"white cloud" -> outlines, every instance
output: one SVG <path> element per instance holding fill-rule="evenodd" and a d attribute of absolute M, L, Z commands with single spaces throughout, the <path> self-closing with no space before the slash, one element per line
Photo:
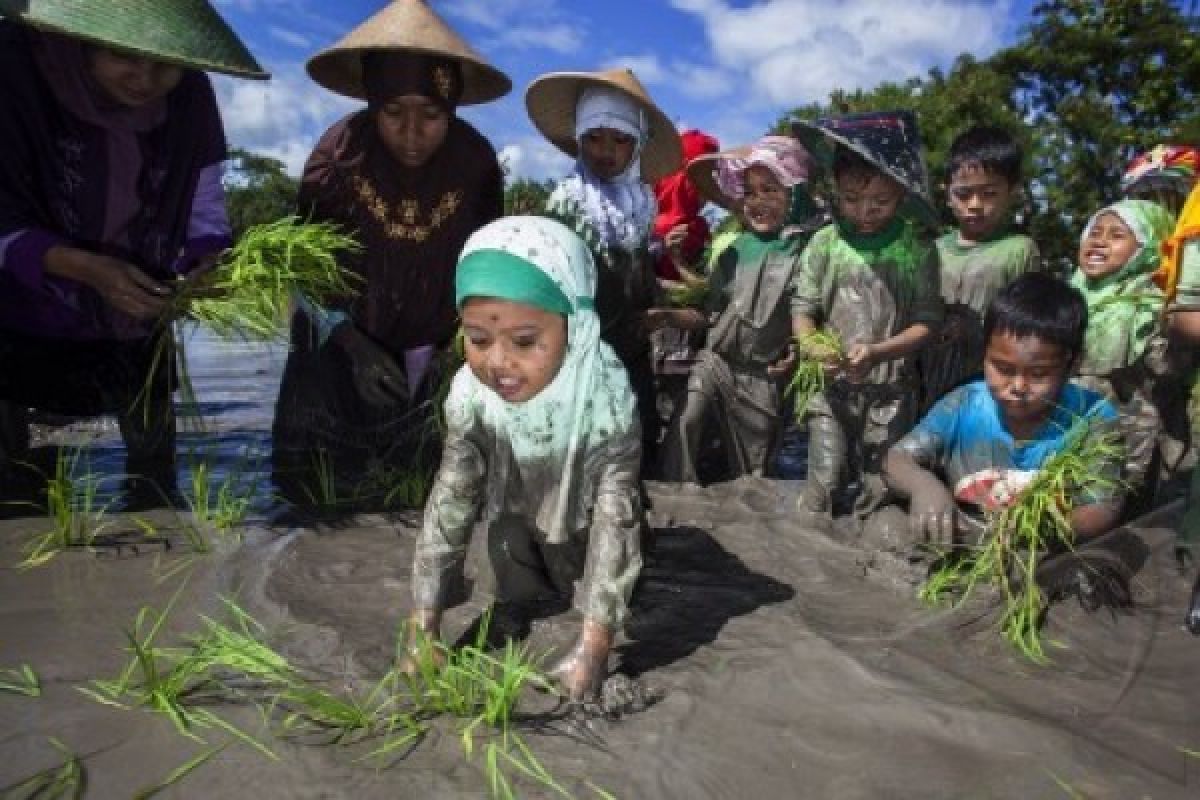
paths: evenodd
<path fill-rule="evenodd" d="M 919 0 L 850 0 L 834 3 L 823 0 L 766 0 L 744 8 L 725 0 L 670 0 L 674 8 L 697 15 L 704 24 L 716 63 L 707 79 L 732 82 L 742 75 L 759 100 L 775 105 L 789 106 L 824 100 L 832 89 L 870 88 L 885 80 L 900 80 L 923 73 L 931 66 L 948 62 L 963 51 L 983 55 L 998 49 L 1011 7 L 1011 0 Z"/>
<path fill-rule="evenodd" d="M 568 13 L 560 7 L 558 0 L 449 0 L 437 6 L 438 10 L 453 18 L 479 26 L 490 34 L 482 43 L 482 49 L 510 49 L 523 50 L 540 48 L 563 54 L 578 52 L 584 46 L 584 31 L 578 22 L 578 15 Z"/>
<path fill-rule="evenodd" d="M 271 25 L 266 28 L 270 36 L 288 45 L 305 50 L 311 49 L 312 45 L 311 39 L 303 34 L 274 25 Z"/>
<path fill-rule="evenodd" d="M 502 164 L 506 166 L 510 178 L 524 178 L 538 181 L 553 180 L 565 176 L 572 166 L 572 160 L 548 142 L 538 136 L 523 136 L 502 146 L 497 153 Z"/>
<path fill-rule="evenodd" d="M 665 62 L 656 54 L 622 55 L 607 63 L 607 68 L 624 67 L 631 69 L 641 82 L 650 85 L 668 86 L 687 97 L 697 100 L 712 100 L 729 94 L 735 86 L 735 74 L 729 69 L 700 64 L 682 59 L 675 59 Z"/>
<path fill-rule="evenodd" d="M 239 80 L 214 75 L 214 83 L 227 137 L 231 144 L 278 158 L 288 165 L 289 174 L 298 175 L 318 136 L 332 123 L 361 104 L 326 91 L 311 81 L 299 64 L 271 65 L 272 80 L 264 82 Z"/>

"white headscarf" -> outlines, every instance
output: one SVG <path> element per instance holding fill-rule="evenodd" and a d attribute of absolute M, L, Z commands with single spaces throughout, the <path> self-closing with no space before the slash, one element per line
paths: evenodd
<path fill-rule="evenodd" d="M 617 436 L 629 435 L 637 424 L 635 401 L 624 368 L 610 347 L 600 340 L 600 321 L 594 309 L 596 274 L 593 260 L 584 242 L 565 225 L 545 217 L 505 217 L 480 229 L 467 240 L 459 261 L 480 250 L 498 250 L 528 262 L 550 277 L 570 302 L 573 310 L 567 317 L 567 349 L 557 375 L 538 395 L 523 403 L 509 403 L 481 382 L 467 365 L 455 376 L 446 404 L 447 423 L 452 430 L 467 430 L 480 421 L 495 439 L 509 443 L 518 471 L 530 478 L 526 485 L 535 485 L 548 475 L 559 476 L 557 491 L 549 494 L 539 508 L 530 510 L 550 542 L 563 542 L 576 528 L 580 503 L 587 500 L 578 496 L 587 451 Z"/>
<path fill-rule="evenodd" d="M 620 175 L 610 180 L 600 180 L 588 170 L 581 156 L 576 163 L 575 171 L 560 184 L 550 202 L 550 211 L 577 211 L 585 216 L 597 235 L 602 249 L 615 247 L 631 251 L 642 245 L 648 237 L 657 213 L 657 204 L 652 189 L 642 182 L 640 157 L 648 138 L 649 124 L 645 113 L 627 94 L 605 87 L 589 87 L 582 92 L 576 108 L 576 139 L 581 149 L 584 134 L 602 127 L 618 131 L 635 138 L 635 149 L 629 164 Z"/>

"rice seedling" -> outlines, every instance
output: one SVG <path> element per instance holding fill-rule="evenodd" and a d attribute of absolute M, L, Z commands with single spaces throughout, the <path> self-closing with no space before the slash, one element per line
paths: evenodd
<path fill-rule="evenodd" d="M 825 389 L 829 365 L 839 362 L 844 357 L 844 349 L 839 336 L 834 332 L 822 329 L 814 331 L 797 339 L 796 344 L 798 359 L 793 377 L 786 390 L 786 395 L 790 395 L 793 399 L 795 419 L 799 420 L 805 415 L 812 400 Z"/>
<path fill-rule="evenodd" d="M 87 777 L 81 758 L 56 738 L 49 738 L 49 742 L 63 757 L 63 762 L 33 774 L 0 790 L 0 796 L 8 800 L 80 800 L 84 797 L 87 787 Z"/>
<path fill-rule="evenodd" d="M 1119 464 L 1122 455 L 1119 434 L 1084 416 L 1073 423 L 1066 435 L 1064 448 L 1045 462 L 1032 481 L 1014 503 L 988 516 L 988 533 L 979 545 L 964 553 L 943 558 L 937 570 L 925 581 L 918 594 L 928 604 L 940 604 L 955 594 L 961 604 L 978 584 L 992 585 L 1000 588 L 1003 604 L 1000 625 L 1003 636 L 1026 657 L 1040 664 L 1047 660 L 1039 633 L 1047 602 L 1035 578 L 1038 566 L 1045 553 L 1072 549 L 1074 538 L 1070 517 L 1076 496 L 1105 496 L 1120 483 L 1112 474 L 1112 465 Z"/>
<path fill-rule="evenodd" d="M 105 516 L 111 501 L 102 501 L 101 478 L 89 470 L 81 471 L 80 466 L 83 447 L 61 449 L 57 452 L 54 475 L 46 480 L 45 496 L 46 502 L 45 509 L 51 525 L 49 530 L 37 535 L 23 547 L 25 557 L 17 568 L 26 569 L 46 564 L 61 552 L 71 549 L 89 547 L 108 525 Z"/>
<path fill-rule="evenodd" d="M 187 504 L 194 520 L 223 534 L 230 533 L 242 523 L 249 513 L 258 479 L 256 479 L 247 487 L 239 474 L 232 471 L 226 474 L 219 482 L 215 479 L 208 462 L 203 460 L 195 460 L 189 469 L 189 491 L 186 497 Z"/>
<path fill-rule="evenodd" d="M 246 614 L 234 615 L 239 628 L 233 629 L 201 616 L 205 630 L 188 640 L 189 647 L 167 648 L 153 643 L 182 591 L 182 585 L 162 612 L 144 606 L 138 614 L 132 630 L 126 633 L 133 659 L 116 680 L 93 680 L 90 687 L 80 687 L 79 691 L 100 703 L 125 710 L 145 708 L 169 718 L 179 733 L 201 743 L 205 743 L 195 730 L 216 729 L 226 732 L 273 759 L 276 755 L 258 739 L 219 716 L 206 706 L 241 698 L 229 681 L 236 677 L 250 678 L 256 686 L 284 686 L 292 673 L 285 660 L 255 639 Z"/>
<path fill-rule="evenodd" d="M 697 276 L 690 279 L 686 277 L 681 281 L 669 287 L 666 291 L 667 300 L 671 306 L 681 308 L 701 308 L 706 304 L 710 291 L 709 281 L 705 278 Z"/>
<path fill-rule="evenodd" d="M 352 296 L 356 291 L 354 274 L 343 269 L 339 261 L 340 255 L 358 252 L 362 248 L 355 239 L 330 223 L 308 223 L 291 216 L 277 221 L 249 228 L 232 248 L 222 255 L 216 267 L 196 280 L 182 282 L 175 293 L 169 315 L 172 319 L 183 316 L 206 325 L 219 336 L 266 341 L 278 340 L 283 334 L 294 294 L 315 304 L 326 305 L 332 300 Z"/>
<path fill-rule="evenodd" d="M 12 668 L 0 670 L 0 692 L 23 695 L 29 697 L 38 697 L 42 694 L 40 680 L 37 675 L 29 665 L 24 664 L 17 668 Z"/>
<path fill-rule="evenodd" d="M 168 788 L 177 784 L 193 771 L 201 766 L 213 757 L 225 749 L 225 744 L 202 752 L 168 774 L 163 780 L 152 786 L 144 788 L 135 794 L 133 800 L 148 800 Z"/>

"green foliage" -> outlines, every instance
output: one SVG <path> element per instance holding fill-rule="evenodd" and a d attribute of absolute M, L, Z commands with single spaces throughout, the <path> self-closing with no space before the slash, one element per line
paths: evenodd
<path fill-rule="evenodd" d="M 206 460 L 197 459 L 190 465 L 189 490 L 186 500 L 194 520 L 223 534 L 231 533 L 244 521 L 249 512 L 257 482 L 257 478 L 247 486 L 238 472 L 230 471 L 219 483 L 215 479 Z"/>
<path fill-rule="evenodd" d="M 287 175 L 285 165 L 277 159 L 253 153 L 241 148 L 234 148 L 230 154 L 230 171 L 225 185 L 226 206 L 235 239 L 240 238 L 250 227 L 274 221 L 295 212 L 299 182 Z"/>
<path fill-rule="evenodd" d="M 961 604 L 978 584 L 992 585 L 1000 589 L 1004 603 L 1000 625 L 1004 637 L 1026 657 L 1040 663 L 1046 660 L 1039 631 L 1047 602 L 1035 578 L 1038 566 L 1045 553 L 1072 549 L 1075 537 L 1070 520 L 1074 496 L 1107 494 L 1118 485 L 1107 467 L 1120 461 L 1122 451 L 1118 432 L 1100 428 L 1094 421 L 1080 417 L 1068 431 L 1064 448 L 1048 460 L 1015 502 L 989 517 L 985 539 L 967 553 L 946 555 L 920 589 L 920 599 L 934 606 L 956 595 Z"/>
<path fill-rule="evenodd" d="M 85 795 L 87 787 L 87 779 L 82 760 L 59 740 L 52 737 L 49 742 L 63 757 L 63 761 L 59 764 L 40 771 L 15 783 L 0 789 L 0 795 L 9 800 L 81 800 Z"/>
<path fill-rule="evenodd" d="M 54 475 L 45 481 L 46 512 L 51 525 L 50 529 L 33 537 L 23 548 L 25 558 L 17 567 L 26 569 L 46 564 L 61 552 L 71 549 L 89 547 L 108 526 L 106 514 L 110 502 L 101 501 L 101 478 L 89 470 L 83 470 L 80 466 L 83 448 L 59 448 L 56 458 Z"/>
<path fill-rule="evenodd" d="M 41 693 L 41 684 L 37 675 L 29 665 L 24 664 L 20 667 L 0 670 L 0 693 L 20 694 L 29 697 L 39 697 Z"/>
<path fill-rule="evenodd" d="M 776 123 L 775 131 L 787 131 L 792 120 L 871 110 L 910 109 L 917 113 L 937 204 L 944 209 L 945 165 L 953 137 L 975 124 L 995 124 L 1012 131 L 1025 146 L 1029 188 L 1026 227 L 1050 265 L 1063 271 L 1074 263 L 1079 232 L 1090 214 L 1118 197 L 1120 175 L 1134 154 L 1162 142 L 1200 142 L 1200 18 L 1169 0 L 1045 0 L 1034 5 L 1030 21 L 1015 44 L 982 61 L 962 54 L 946 72 L 938 68 L 902 82 L 886 82 L 869 90 L 833 91 L 827 103 L 814 103 L 788 112 Z M 943 211 L 943 222 L 953 225 L 952 217 Z"/>
<path fill-rule="evenodd" d="M 794 374 L 785 392 L 785 396 L 791 395 L 793 399 L 795 419 L 799 420 L 805 415 L 812 400 L 825 389 L 827 371 L 830 365 L 839 362 L 844 355 L 844 348 L 839 336 L 834 332 L 822 329 L 814 331 L 796 340 L 798 359 Z"/>
<path fill-rule="evenodd" d="M 547 200 L 554 187 L 553 181 L 540 182 L 529 179 L 521 178 L 508 183 L 504 191 L 504 212 L 505 216 L 520 215 L 540 215 L 543 211 Z"/>

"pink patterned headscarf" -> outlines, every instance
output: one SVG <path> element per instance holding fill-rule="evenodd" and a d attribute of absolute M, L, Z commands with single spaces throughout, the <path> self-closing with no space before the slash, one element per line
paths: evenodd
<path fill-rule="evenodd" d="M 770 170 L 785 187 L 790 189 L 796 185 L 807 181 L 814 161 L 808 151 L 795 139 L 788 136 L 768 135 L 755 142 L 747 151 L 735 156 L 730 156 L 719 159 L 716 177 L 718 186 L 724 195 L 735 200 L 740 200 L 744 194 L 743 179 L 745 171 L 751 166 L 763 166 Z"/>

